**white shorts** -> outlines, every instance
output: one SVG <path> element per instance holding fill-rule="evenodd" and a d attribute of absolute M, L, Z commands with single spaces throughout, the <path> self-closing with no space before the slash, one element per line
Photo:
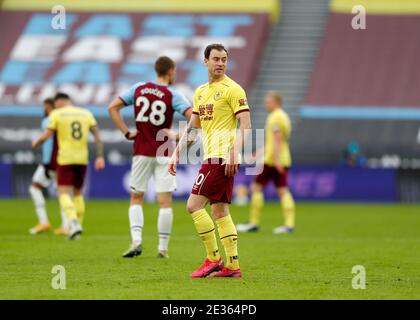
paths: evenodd
<path fill-rule="evenodd" d="M 53 171 L 49 170 L 48 173 L 50 178 L 48 178 L 46 174 L 44 165 L 40 164 L 39 164 L 37 168 L 32 177 L 32 182 L 39 184 L 44 188 L 46 188 L 50 186 L 53 181 L 54 183 L 55 177 L 55 171 Z"/>
<path fill-rule="evenodd" d="M 153 175 L 157 192 L 173 192 L 176 188 L 176 178 L 169 173 L 168 170 L 169 157 L 151 157 L 139 155 L 133 157 L 130 181 L 130 188 L 132 192 L 146 192 L 147 188 L 148 182 Z"/>

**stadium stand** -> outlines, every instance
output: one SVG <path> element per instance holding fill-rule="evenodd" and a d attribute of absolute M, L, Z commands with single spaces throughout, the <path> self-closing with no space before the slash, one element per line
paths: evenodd
<path fill-rule="evenodd" d="M 418 1 L 358 1 L 366 7 L 367 28 L 363 30 L 353 30 L 350 23 L 355 15 L 350 13 L 354 1 L 331 1 L 331 10 L 323 41 L 320 45 L 320 52 L 300 114 L 302 118 L 294 136 L 296 159 L 301 162 L 333 163 L 338 160 L 339 154 L 346 144 L 353 140 L 357 141 L 368 156 L 379 158 L 387 154 L 395 154 L 402 158 L 415 158 L 419 151 L 418 132 L 419 128 L 417 123 L 420 118 L 420 64 L 418 58 L 420 54 L 420 41 L 418 35 L 420 28 L 420 5 Z M 311 137 L 310 144 L 306 137 Z"/>
<path fill-rule="evenodd" d="M 312 1 L 308 0 L 283 0 L 281 8 L 281 20 L 272 27 L 271 33 L 261 61 L 259 71 L 251 98 L 251 105 L 254 106 L 253 113 L 253 121 L 254 127 L 260 128 L 264 127 L 265 115 L 263 100 L 264 94 L 267 90 L 280 90 L 284 96 L 284 107 L 292 115 L 292 120 L 297 121 L 298 107 L 302 105 L 312 71 L 314 67 L 318 53 L 319 45 L 323 35 L 328 16 L 328 10 L 329 0 Z"/>

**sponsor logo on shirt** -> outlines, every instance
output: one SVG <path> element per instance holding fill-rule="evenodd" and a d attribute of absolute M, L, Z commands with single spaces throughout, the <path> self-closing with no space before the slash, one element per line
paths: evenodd
<path fill-rule="evenodd" d="M 207 104 L 205 105 L 199 105 L 199 111 L 200 121 L 206 121 L 213 120 L 214 116 L 213 117 L 214 109 L 214 105 L 212 104 Z"/>

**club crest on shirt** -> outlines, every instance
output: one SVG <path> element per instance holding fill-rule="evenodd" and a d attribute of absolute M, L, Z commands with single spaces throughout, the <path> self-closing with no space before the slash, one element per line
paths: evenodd
<path fill-rule="evenodd" d="M 220 92 L 216 92 L 214 96 L 214 100 L 217 101 L 221 99 L 222 97 L 222 95 L 223 93 L 219 91 Z"/>
<path fill-rule="evenodd" d="M 239 101 L 239 106 L 243 106 L 247 105 L 247 100 L 245 99 L 239 99 L 238 103 Z"/>

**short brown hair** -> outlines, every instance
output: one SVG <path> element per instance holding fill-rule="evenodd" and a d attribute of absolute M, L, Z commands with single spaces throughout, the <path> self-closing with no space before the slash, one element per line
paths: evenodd
<path fill-rule="evenodd" d="M 283 97 L 281 93 L 277 91 L 273 90 L 270 90 L 269 92 L 268 90 L 266 94 L 273 97 L 279 105 L 282 105 L 283 103 Z"/>
<path fill-rule="evenodd" d="M 175 69 L 175 62 L 170 58 L 166 56 L 160 56 L 156 61 L 154 67 L 156 72 L 158 76 L 164 76 L 168 74 L 169 70 L 174 69 Z"/>
<path fill-rule="evenodd" d="M 221 44 L 217 44 L 211 44 L 206 47 L 204 53 L 204 57 L 207 59 L 209 59 L 211 51 L 214 49 L 220 51 L 226 51 L 224 52 L 228 53 L 227 49 Z"/>
<path fill-rule="evenodd" d="M 46 104 L 51 106 L 54 107 L 54 98 L 50 97 L 48 98 L 47 98 L 43 100 L 43 104 Z"/>
<path fill-rule="evenodd" d="M 63 92 L 57 92 L 54 98 L 54 102 L 56 102 L 58 100 L 70 100 L 70 96 L 67 94 Z"/>

